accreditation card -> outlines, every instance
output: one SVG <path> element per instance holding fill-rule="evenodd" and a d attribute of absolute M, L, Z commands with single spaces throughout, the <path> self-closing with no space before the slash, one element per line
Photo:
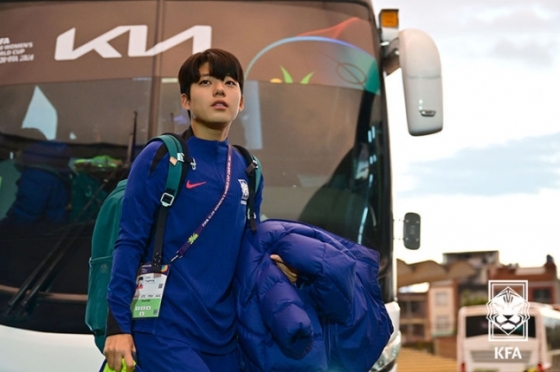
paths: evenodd
<path fill-rule="evenodd" d="M 136 281 L 137 285 L 135 294 L 132 301 L 131 308 L 133 319 L 146 318 L 151 318 L 159 316 L 160 309 L 166 282 L 169 273 L 170 267 L 169 265 L 163 265 L 161 268 L 161 272 L 153 273 L 151 264 L 147 264 L 140 267 Z"/>

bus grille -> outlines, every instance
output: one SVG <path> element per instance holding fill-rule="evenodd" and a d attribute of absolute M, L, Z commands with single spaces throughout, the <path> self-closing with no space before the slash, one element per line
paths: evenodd
<path fill-rule="evenodd" d="M 494 350 L 475 350 L 471 351 L 472 360 L 476 363 L 527 363 L 530 359 L 532 352 L 531 350 L 520 350 L 521 358 L 520 360 L 517 354 L 515 358 L 510 354 L 508 359 L 496 357 Z M 502 351 L 502 355 L 504 354 Z"/>

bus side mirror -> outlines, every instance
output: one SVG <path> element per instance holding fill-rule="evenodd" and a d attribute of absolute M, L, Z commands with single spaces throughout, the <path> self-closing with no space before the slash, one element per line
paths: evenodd
<path fill-rule="evenodd" d="M 420 215 L 416 213 L 406 213 L 404 218 L 403 227 L 403 237 L 404 245 L 406 248 L 414 250 L 419 249 L 420 245 Z"/>
<path fill-rule="evenodd" d="M 443 127 L 443 101 L 441 67 L 439 53 L 436 45 L 429 35 L 422 31 L 414 29 L 406 29 L 399 32 L 398 41 L 398 47 L 399 63 L 401 68 L 409 133 L 414 136 L 427 135 L 441 131 Z"/>

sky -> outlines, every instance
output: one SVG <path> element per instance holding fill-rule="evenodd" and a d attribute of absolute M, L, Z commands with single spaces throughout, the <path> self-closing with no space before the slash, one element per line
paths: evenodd
<path fill-rule="evenodd" d="M 384 8 L 399 8 L 400 29 L 412 28 L 421 29 L 430 35 L 438 47 L 442 67 L 444 114 L 444 130 L 431 136 L 411 137 L 407 130 L 400 70 L 387 77 L 387 88 L 392 151 L 395 219 L 401 219 L 407 211 L 421 214 L 421 248 L 416 251 L 407 250 L 397 243 L 396 257 L 408 263 L 430 260 L 443 263 L 443 253 L 454 252 L 498 250 L 502 264 L 518 264 L 522 267 L 542 266 L 548 253 L 560 263 L 560 114 L 560 4 L 558 0 L 527 1 L 513 0 L 373 0 L 375 13 Z M 402 225 L 396 224 L 395 237 L 402 236 Z"/>

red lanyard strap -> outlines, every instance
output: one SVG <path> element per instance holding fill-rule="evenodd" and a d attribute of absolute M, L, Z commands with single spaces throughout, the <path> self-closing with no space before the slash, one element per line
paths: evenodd
<path fill-rule="evenodd" d="M 177 252 L 175 256 L 171 259 L 170 263 L 174 262 L 175 260 L 183 257 L 186 251 L 196 240 L 199 237 L 203 230 L 218 210 L 224 201 L 228 193 L 231 181 L 231 174 L 232 152 L 232 147 L 228 145 L 228 152 L 226 166 L 226 177 L 224 189 L 222 194 L 220 198 L 217 203 L 208 215 L 195 231 L 191 235 L 183 245 Z"/>

